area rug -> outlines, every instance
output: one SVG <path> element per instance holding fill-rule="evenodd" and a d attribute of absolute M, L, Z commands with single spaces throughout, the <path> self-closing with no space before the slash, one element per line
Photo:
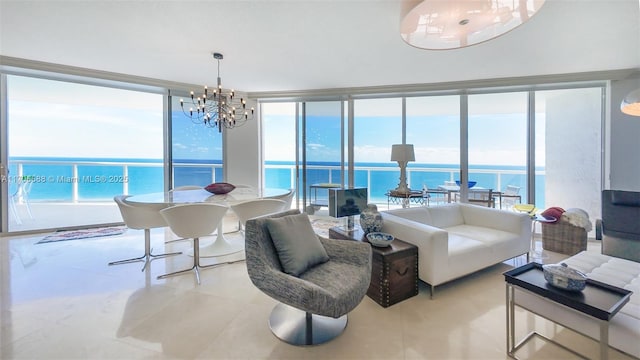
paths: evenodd
<path fill-rule="evenodd" d="M 333 219 L 324 217 L 320 218 L 320 217 L 316 218 L 310 215 L 310 221 L 314 230 L 316 234 L 324 237 L 329 237 L 329 228 L 341 225 L 344 222 L 338 219 Z"/>
<path fill-rule="evenodd" d="M 116 226 L 112 227 L 108 227 L 74 230 L 64 230 L 58 231 L 45 237 L 37 242 L 38 244 L 43 243 L 80 239 L 100 237 L 118 235 L 123 234 L 126 230 L 126 226 Z"/>

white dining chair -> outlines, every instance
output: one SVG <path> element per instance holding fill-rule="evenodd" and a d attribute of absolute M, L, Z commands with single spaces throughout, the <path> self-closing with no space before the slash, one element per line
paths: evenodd
<path fill-rule="evenodd" d="M 167 206 L 163 204 L 136 204 L 127 202 L 128 195 L 120 195 L 114 197 L 126 226 L 132 229 L 144 230 L 145 246 L 145 253 L 141 256 L 128 259 L 111 262 L 108 265 L 118 265 L 133 262 L 144 261 L 145 263 L 142 269 L 143 272 L 152 259 L 181 254 L 181 252 L 175 252 L 159 254 L 152 254 L 150 229 L 157 228 L 166 227 L 167 223 L 161 215 L 159 211 Z"/>
<path fill-rule="evenodd" d="M 223 264 L 221 263 L 206 265 L 200 265 L 200 251 L 199 238 L 211 234 L 218 226 L 227 211 L 228 207 L 223 205 L 208 203 L 187 203 L 168 207 L 160 211 L 161 216 L 163 217 L 170 228 L 175 234 L 183 238 L 192 238 L 194 243 L 193 246 L 193 264 L 191 268 L 177 271 L 161 275 L 157 277 L 159 279 L 187 273 L 194 271 L 196 276 L 197 283 L 200 284 L 200 275 L 199 270 L 216 266 Z"/>
<path fill-rule="evenodd" d="M 295 193 L 295 189 L 289 189 L 289 192 L 283 195 L 274 196 L 272 197 L 267 197 L 270 199 L 277 199 L 285 201 L 285 206 L 284 210 L 288 210 L 291 209 L 292 203 Z"/>
<path fill-rule="evenodd" d="M 286 202 L 283 200 L 271 198 L 265 198 L 263 199 L 259 199 L 247 201 L 231 205 L 231 208 L 237 216 L 239 220 L 240 231 L 244 233 L 244 228 L 247 220 L 264 215 L 281 212 L 285 210 Z"/>
<path fill-rule="evenodd" d="M 14 193 L 10 195 L 9 200 L 9 207 L 14 217 L 16 224 L 21 225 L 22 221 L 19 213 L 17 204 L 24 204 L 28 215 L 30 219 L 34 219 L 32 213 L 29 200 L 29 195 L 33 182 L 26 177 L 24 177 L 18 184 L 16 189 Z"/>

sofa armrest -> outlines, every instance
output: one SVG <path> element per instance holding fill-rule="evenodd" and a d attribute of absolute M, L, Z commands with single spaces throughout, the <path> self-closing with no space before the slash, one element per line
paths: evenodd
<path fill-rule="evenodd" d="M 410 243 L 418 247 L 418 252 L 419 278 L 431 285 L 436 285 L 441 283 L 441 274 L 447 274 L 448 264 L 448 232 L 444 230 L 394 215 L 382 212 L 383 222 L 382 231 L 386 232 L 405 242 Z"/>
<path fill-rule="evenodd" d="M 519 234 L 525 238 L 530 239 L 532 226 L 531 219 L 527 214 L 523 213 L 465 204 L 460 204 L 465 224 L 491 228 L 512 233 Z"/>

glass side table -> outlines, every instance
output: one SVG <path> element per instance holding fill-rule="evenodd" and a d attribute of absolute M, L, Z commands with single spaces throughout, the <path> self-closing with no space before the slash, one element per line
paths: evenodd
<path fill-rule="evenodd" d="M 530 257 L 534 260 L 540 260 L 548 258 L 548 255 L 542 253 L 542 250 L 537 250 L 535 244 L 535 235 L 536 223 L 552 223 L 558 220 L 554 217 L 545 217 L 539 214 L 531 215 L 532 223 L 531 240 Z"/>

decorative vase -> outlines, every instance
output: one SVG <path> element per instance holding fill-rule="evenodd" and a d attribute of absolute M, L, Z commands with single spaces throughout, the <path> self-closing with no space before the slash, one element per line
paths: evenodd
<path fill-rule="evenodd" d="M 368 204 L 366 208 L 361 212 L 359 221 L 362 229 L 366 235 L 371 232 L 380 232 L 382 229 L 382 224 L 383 222 L 381 214 L 379 213 L 375 204 Z"/>

